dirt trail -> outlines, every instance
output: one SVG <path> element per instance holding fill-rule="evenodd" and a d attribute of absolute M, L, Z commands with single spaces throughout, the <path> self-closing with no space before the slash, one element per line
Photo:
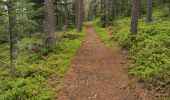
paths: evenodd
<path fill-rule="evenodd" d="M 82 44 L 76 55 L 70 68 L 66 73 L 61 83 L 61 90 L 57 95 L 56 100 L 148 100 L 147 95 L 143 89 L 136 89 L 136 85 L 132 84 L 131 80 L 128 77 L 127 71 L 125 69 L 127 68 L 125 68 L 127 64 L 127 56 L 120 49 L 114 51 L 108 50 L 105 46 L 100 40 L 92 27 L 87 27 L 86 31 L 86 35 Z"/>

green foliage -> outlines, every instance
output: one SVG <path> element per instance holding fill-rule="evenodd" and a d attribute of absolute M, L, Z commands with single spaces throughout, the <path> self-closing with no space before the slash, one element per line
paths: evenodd
<path fill-rule="evenodd" d="M 7 100 L 23 100 L 28 99 L 28 98 L 32 100 L 38 99 L 45 100 L 49 100 L 53 98 L 49 95 L 52 95 L 53 90 L 49 88 L 47 88 L 46 83 L 44 78 L 40 76 L 37 76 L 33 78 L 18 78 L 14 80 L 10 81 L 9 80 L 7 81 L 2 81 L 3 86 L 2 84 L 1 86 L 0 93 L 0 99 Z"/>
<path fill-rule="evenodd" d="M 6 22 L 7 18 L 6 18 L 5 14 L 2 13 L 2 16 L 0 13 L 0 43 L 8 42 L 9 38 L 9 35 L 7 31 L 8 25 Z M 0 10 L 0 12 L 1 12 L 1 11 Z"/>
<path fill-rule="evenodd" d="M 166 19 L 166 20 L 170 18 L 168 18 L 169 16 L 169 8 L 167 6 L 169 5 L 167 4 L 168 5 L 163 5 L 156 8 L 153 14 L 153 16 L 155 19 L 159 19 L 160 21 L 160 18 L 165 19 Z"/>
<path fill-rule="evenodd" d="M 145 17 L 140 19 L 139 26 L 139 32 L 137 35 L 133 36 L 130 35 L 130 24 L 127 25 L 126 23 L 130 23 L 130 18 L 119 19 L 114 26 L 113 31 L 113 35 L 114 39 L 118 41 L 122 46 L 130 50 L 132 57 L 132 63 L 130 66 L 129 73 L 132 75 L 139 77 L 139 78 L 152 83 L 154 85 L 159 86 L 163 84 L 169 84 L 170 80 L 170 27 L 170 23 L 165 14 L 164 11 L 158 10 L 154 11 L 154 19 L 152 23 L 148 24 L 146 24 L 145 19 Z"/>
<path fill-rule="evenodd" d="M 17 29 L 14 31 L 17 31 L 17 35 L 19 39 L 20 39 L 26 36 L 30 36 L 29 35 L 34 33 L 36 29 L 37 25 L 37 23 L 36 22 L 32 20 L 33 15 L 35 11 L 33 9 L 33 3 L 28 2 L 28 0 L 17 0 L 13 1 L 9 0 L 1 0 L 1 2 L 6 2 L 4 3 L 11 4 L 11 3 L 14 5 L 12 5 L 14 9 L 11 10 L 11 14 L 16 17 L 17 24 L 16 25 Z M 4 4 L 0 3 L 0 43 L 5 43 L 9 42 L 9 15 L 5 9 L 4 8 Z"/>
<path fill-rule="evenodd" d="M 51 76 L 62 77 L 64 73 L 67 69 L 71 63 L 73 57 L 80 45 L 84 35 L 82 33 L 78 33 L 76 30 L 72 30 L 65 33 L 59 32 L 56 33 L 56 36 L 60 36 L 60 41 L 56 41 L 56 44 L 51 48 L 47 49 L 43 49 L 42 46 L 39 50 L 35 52 L 28 49 L 27 46 L 36 43 L 40 45 L 41 45 L 41 38 L 34 36 L 34 35 L 28 38 L 24 38 L 20 41 L 18 43 L 19 50 L 19 54 L 16 60 L 15 61 L 16 73 L 15 78 L 14 80 L 10 80 L 10 71 L 8 59 L 9 55 L 9 45 L 5 44 L 1 44 L 0 47 L 0 52 L 4 52 L 0 54 L 0 58 L 2 62 L 0 62 L 0 99 L 5 100 L 13 100 L 17 99 L 22 100 L 28 99 L 35 100 L 50 100 L 55 98 L 53 98 L 58 89 L 58 84 L 52 85 L 48 84 L 48 80 Z"/>

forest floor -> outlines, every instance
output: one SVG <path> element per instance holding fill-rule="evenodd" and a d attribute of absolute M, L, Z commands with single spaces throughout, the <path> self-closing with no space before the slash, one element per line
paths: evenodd
<path fill-rule="evenodd" d="M 128 73 L 127 68 L 129 62 L 127 53 L 120 48 L 122 47 L 116 46 L 113 50 L 106 48 L 97 35 L 93 27 L 87 27 L 86 30 L 86 35 L 71 65 L 69 69 L 61 80 L 61 89 L 57 95 L 56 98 L 58 100 L 153 100 L 153 96 L 149 96 L 148 92 L 144 87 L 143 85 L 138 83 L 139 82 L 134 79 L 129 77 Z"/>

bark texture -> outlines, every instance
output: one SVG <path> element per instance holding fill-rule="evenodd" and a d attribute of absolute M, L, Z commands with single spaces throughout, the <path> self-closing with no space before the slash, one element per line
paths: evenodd
<path fill-rule="evenodd" d="M 140 5 L 141 1 L 139 0 L 132 0 L 132 5 L 131 18 L 131 31 L 132 35 L 136 35 L 138 32 L 138 22 L 140 9 Z"/>
<path fill-rule="evenodd" d="M 54 4 L 53 0 L 46 0 L 44 1 L 45 7 L 45 11 L 44 22 L 44 26 L 45 32 L 44 37 L 43 41 L 44 39 L 44 44 L 45 48 L 48 48 L 52 46 L 53 44 L 54 46 L 55 40 L 55 35 L 54 37 L 55 27 L 55 17 L 54 8 Z"/>
<path fill-rule="evenodd" d="M 83 4 L 83 0 L 76 0 L 76 26 L 78 31 L 81 32 L 82 31 L 82 27 L 83 15 L 83 10 L 84 12 L 83 8 L 84 10 L 83 6 L 84 8 Z"/>
<path fill-rule="evenodd" d="M 10 61 L 11 73 L 11 77 L 14 78 L 15 74 L 15 67 L 14 62 L 16 55 L 15 55 L 17 48 L 17 31 L 16 22 L 16 18 L 13 7 L 15 5 L 12 3 L 8 5 L 8 9 L 9 19 L 9 26 L 10 40 Z"/>
<path fill-rule="evenodd" d="M 149 23 L 152 21 L 152 0 L 147 0 L 147 11 L 146 22 Z"/>
<path fill-rule="evenodd" d="M 109 0 L 105 0 L 105 8 L 106 6 L 105 11 L 105 27 L 108 27 L 109 25 Z"/>

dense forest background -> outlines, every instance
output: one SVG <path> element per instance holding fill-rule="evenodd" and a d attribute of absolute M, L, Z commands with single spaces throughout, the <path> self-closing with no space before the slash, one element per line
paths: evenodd
<path fill-rule="evenodd" d="M 131 56 L 132 63 L 128 68 L 129 74 L 138 78 L 140 82 L 145 83 L 148 90 L 155 89 L 163 94 L 163 96 L 168 98 L 170 95 L 170 0 L 0 0 L 0 100 L 20 100 L 30 98 L 43 100 L 52 99 L 59 89 L 58 82 L 58 78 L 62 78 L 66 70 L 71 63 L 73 57 L 79 47 L 84 36 L 84 26 L 88 23 L 93 25 L 101 40 L 106 44 L 108 48 L 112 47 L 112 42 L 117 41 L 124 49 L 128 50 Z M 111 30 L 110 36 L 104 34 Z"/>

